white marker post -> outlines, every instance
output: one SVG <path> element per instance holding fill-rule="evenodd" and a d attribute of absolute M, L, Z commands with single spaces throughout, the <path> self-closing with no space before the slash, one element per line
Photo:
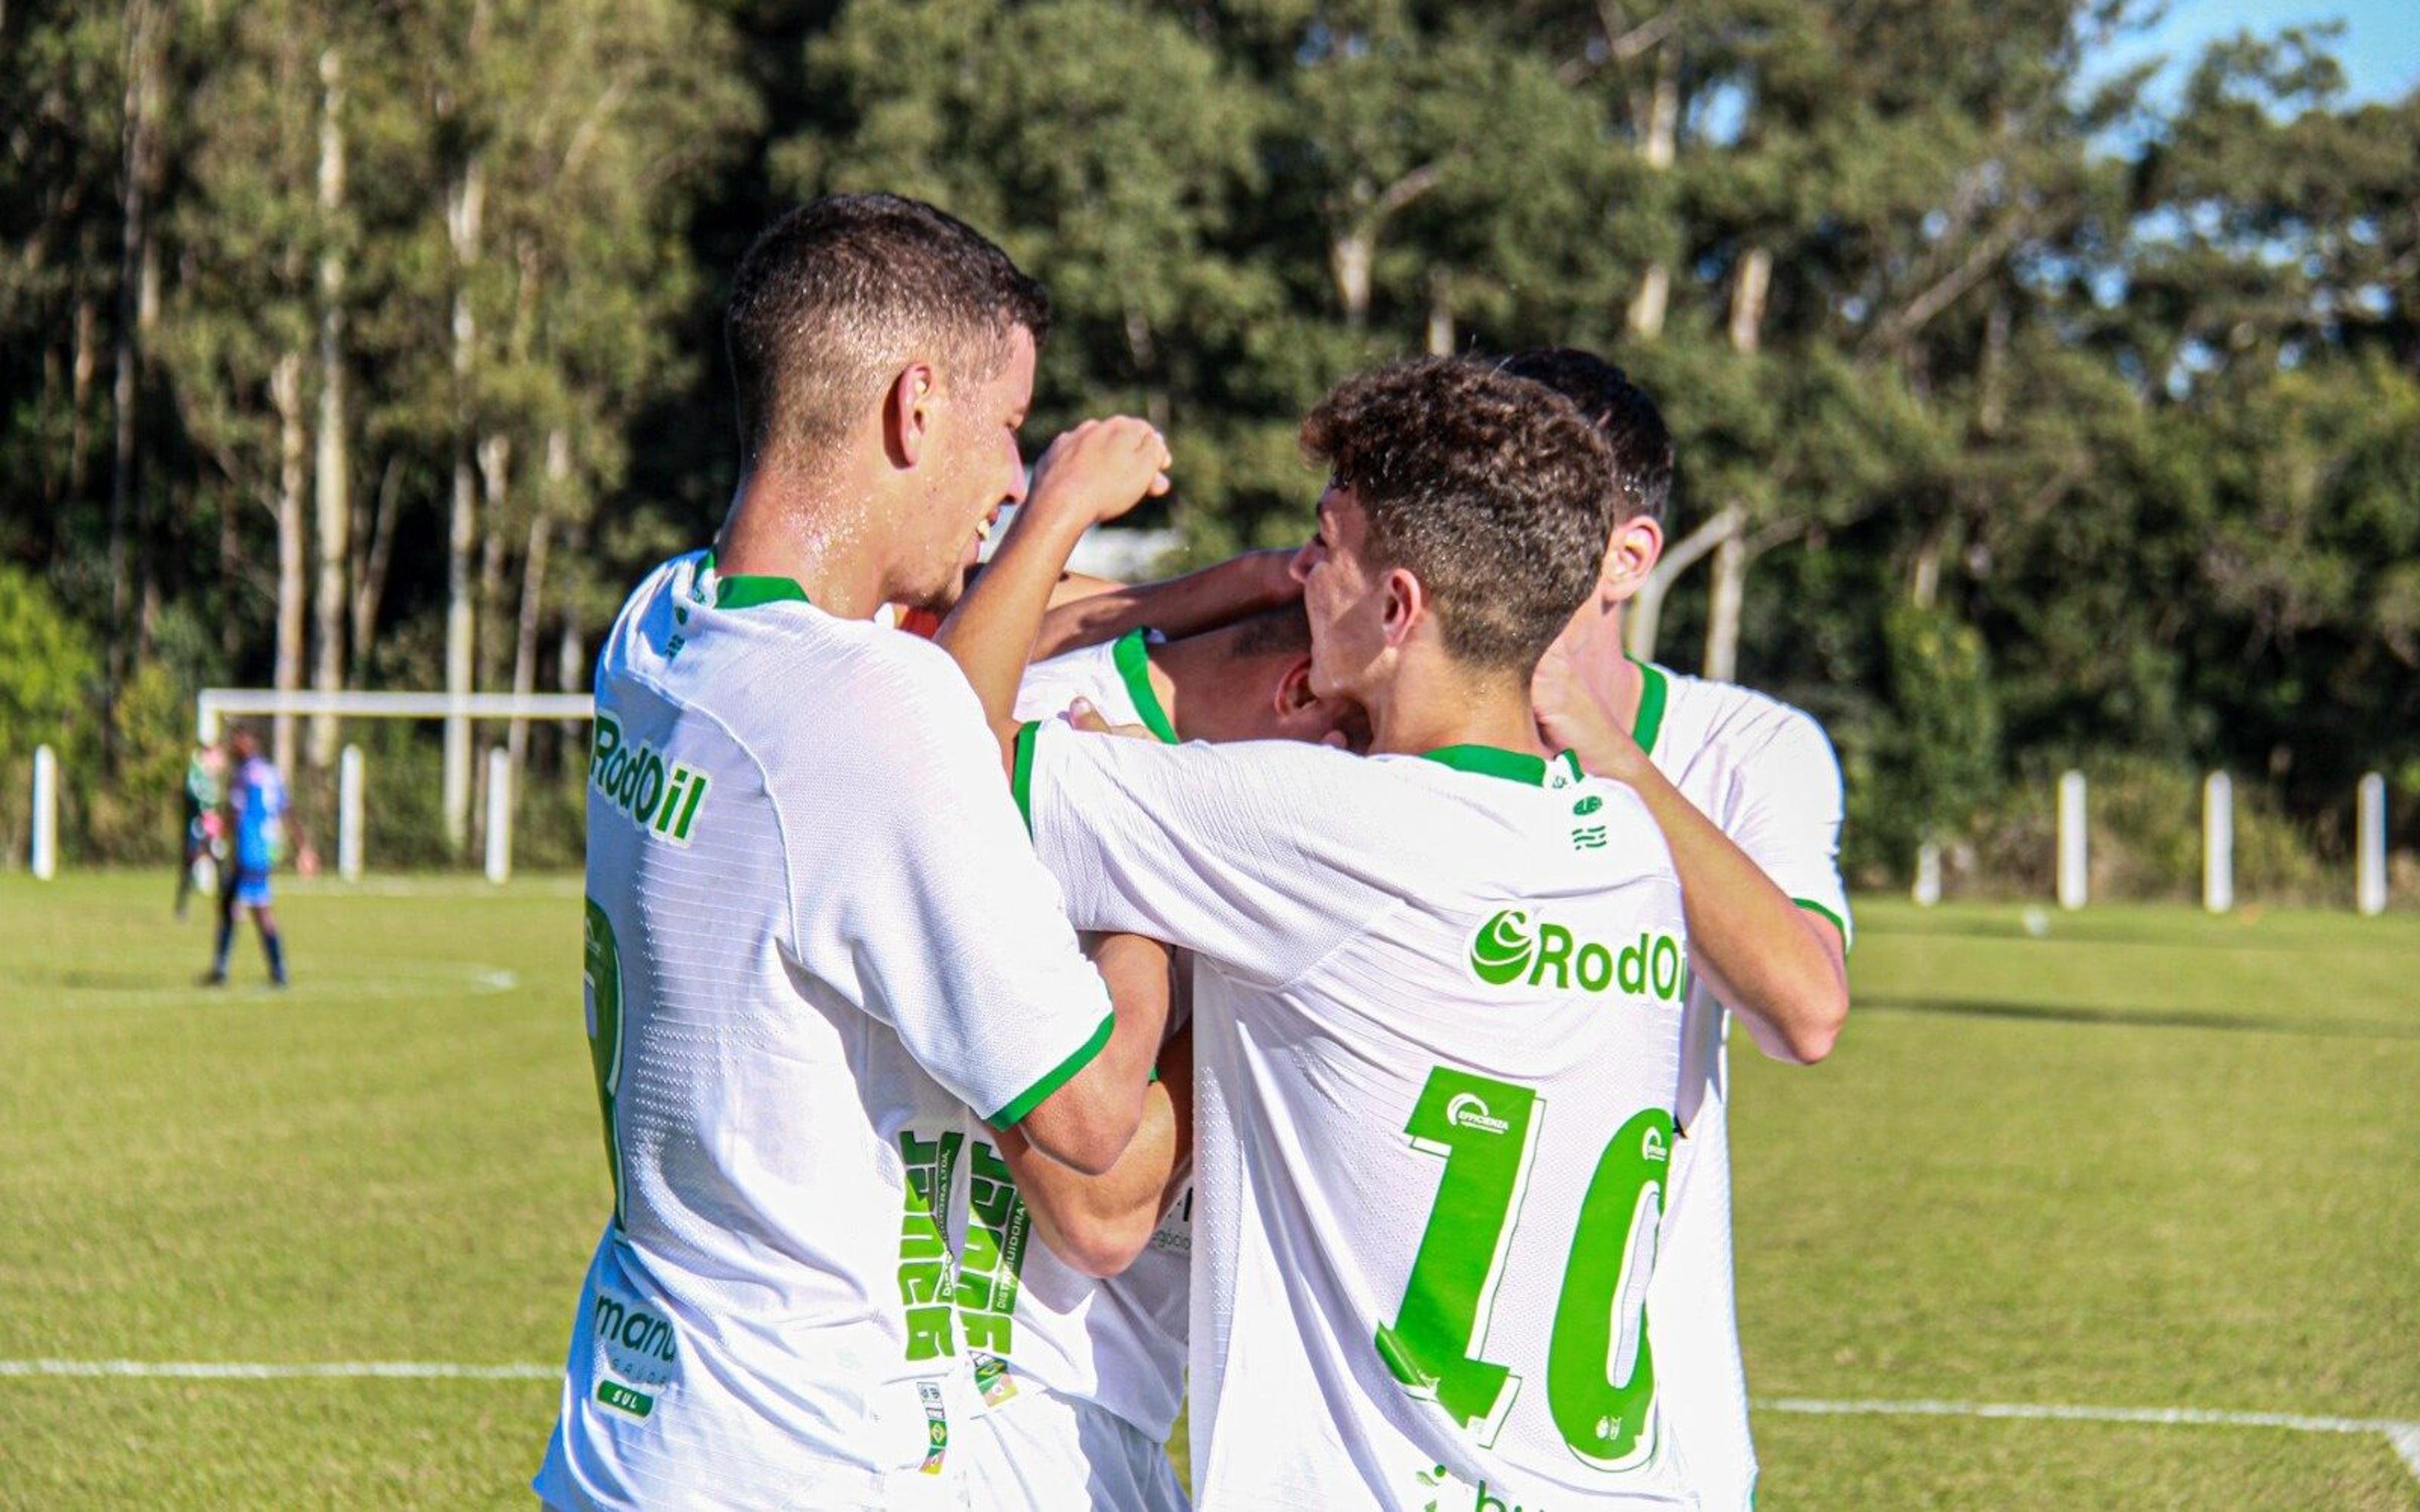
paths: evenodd
<path fill-rule="evenodd" d="M 2385 911 L 2388 892 L 2386 862 L 2386 795 L 2383 776 L 2371 772 L 2361 779 L 2357 791 L 2357 858 L 2356 906 L 2363 917 L 2374 917 Z"/>
<path fill-rule="evenodd" d="M 2079 911 L 2087 902 L 2086 785 L 2083 773 L 2071 770 L 2062 775 L 2058 789 L 2056 902 L 2063 910 Z"/>
<path fill-rule="evenodd" d="M 2203 903 L 2207 912 L 2223 915 L 2232 909 L 2234 899 L 2233 872 L 2234 826 L 2232 806 L 2231 778 L 2224 771 L 2211 773 L 2206 779 L 2204 791 L 2203 841 L 2204 857 Z"/>
<path fill-rule="evenodd" d="M 1930 908 L 1939 903 L 1942 892 L 1942 880 L 1940 849 L 1937 843 L 1926 840 L 1919 847 L 1911 900 L 1918 906 Z"/>
<path fill-rule="evenodd" d="M 339 877 L 346 882 L 358 882 L 363 872 L 364 825 L 363 788 L 365 762 L 359 746 L 348 743 L 341 751 L 339 765 L 339 807 L 337 861 Z"/>
<path fill-rule="evenodd" d="M 503 884 L 509 877 L 512 816 L 511 770 L 509 752 L 498 746 L 489 752 L 487 811 L 486 877 L 492 884 Z"/>
<path fill-rule="evenodd" d="M 35 879 L 46 881 L 53 879 L 56 869 L 56 831 L 57 782 L 56 761 L 51 746 L 39 746 L 34 753 L 31 826 L 30 869 Z"/>

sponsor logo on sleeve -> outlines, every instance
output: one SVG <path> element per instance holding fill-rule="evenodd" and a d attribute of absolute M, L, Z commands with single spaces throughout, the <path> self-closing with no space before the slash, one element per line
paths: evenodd
<path fill-rule="evenodd" d="M 670 762 L 647 744 L 628 742 L 618 720 L 601 709 L 595 715 L 590 785 L 612 806 L 651 836 L 686 849 L 710 784 L 707 775 L 690 766 Z"/>
<path fill-rule="evenodd" d="M 1685 996 L 1689 983 L 1684 949 L 1673 934 L 1642 931 L 1635 939 L 1616 945 L 1580 937 L 1571 929 L 1524 908 L 1507 907 L 1495 912 L 1473 934 L 1466 958 L 1472 977 L 1483 985 L 1605 994 L 1678 1002 Z"/>

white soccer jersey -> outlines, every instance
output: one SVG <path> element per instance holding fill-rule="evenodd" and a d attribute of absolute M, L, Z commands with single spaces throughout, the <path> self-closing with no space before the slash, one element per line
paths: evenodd
<path fill-rule="evenodd" d="M 969 1211 L 959 1288 L 961 1328 L 986 1401 L 1001 1413 L 1016 1412 L 1020 1382 L 1029 1381 L 1111 1412 L 1157 1443 L 1166 1443 L 1183 1401 L 1190 1242 L 1189 1194 L 1166 1216 L 1135 1264 L 1118 1277 L 1102 1282 L 1072 1269 L 1032 1236 L 1030 1218 L 986 1128 L 978 1120 L 970 1130 Z M 1020 719 L 1052 719 L 1081 697 L 1113 725 L 1142 725 L 1172 743 L 1173 728 L 1149 680 L 1144 633 L 1138 629 L 1116 640 L 1034 664 L 1020 684 L 1016 711 Z"/>
<path fill-rule="evenodd" d="M 1204 1505 L 1228 1508 L 1688 1505 L 1688 1488 L 1661 1431 L 1643 1319 L 1677 1090 L 1686 949 L 1677 879 L 1662 837 L 1634 794 L 1578 777 L 1576 765 L 1482 748 L 1368 759 L 1295 743 L 1165 747 L 1042 724 L 1020 738 L 1019 797 L 1079 927 L 1140 932 L 1195 950 L 1196 1254 L 1189 1348 L 1194 1492 Z"/>
<path fill-rule="evenodd" d="M 1689 994 L 1679 1116 L 1683 1133 L 1676 1145 L 1663 1231 L 1662 1257 L 1649 1298 L 1650 1333 L 1660 1366 L 1659 1398 L 1708 1509 L 1751 1506 L 1757 1473 L 1737 1328 L 1733 1278 L 1727 1120 L 1726 1010 L 1702 984 Z M 1800 905 L 1833 920 L 1847 939 L 1851 916 L 1836 860 L 1843 795 L 1838 762 L 1820 725 L 1805 713 L 1741 687 L 1680 675 L 1642 663 L 1645 682 L 1634 735 L 1661 772 Z"/>
<path fill-rule="evenodd" d="M 954 1318 L 955 1246 L 945 1227 L 968 1105 L 1012 1124 L 1096 1055 L 1111 1031 L 1109 1003 L 1007 799 L 979 704 L 954 663 L 929 642 L 816 610 L 787 579 L 715 576 L 708 558 L 690 555 L 658 568 L 625 605 L 599 659 L 588 813 L 587 977 L 592 1039 L 617 1200 L 580 1299 L 559 1421 L 535 1489 L 553 1505 L 867 1508 L 925 1504 L 952 1482 L 947 1423 L 978 1411 Z"/>

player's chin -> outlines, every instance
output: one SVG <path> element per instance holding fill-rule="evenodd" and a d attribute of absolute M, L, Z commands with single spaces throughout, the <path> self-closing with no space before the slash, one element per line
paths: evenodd
<path fill-rule="evenodd" d="M 944 616 L 954 608 L 965 594 L 972 563 L 957 564 L 936 576 L 932 585 L 910 595 L 907 601 L 908 607 Z"/>

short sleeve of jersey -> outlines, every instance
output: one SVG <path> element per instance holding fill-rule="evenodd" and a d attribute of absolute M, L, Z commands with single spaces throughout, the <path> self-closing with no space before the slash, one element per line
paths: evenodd
<path fill-rule="evenodd" d="M 1001 778 L 992 738 L 972 693 L 939 651 L 918 644 L 918 655 L 884 679 L 886 741 L 850 771 L 767 769 L 785 836 L 811 825 L 844 837 L 852 855 L 836 856 L 784 840 L 795 937 L 800 901 L 847 887 L 840 913 L 866 1011 L 892 1026 L 913 1057 L 947 1089 L 995 1125 L 1014 1124 L 1090 1062 L 1108 1042 L 1114 1024 L 1106 987 L 1081 951 L 1062 908 L 1060 889 L 1037 860 Z"/>
<path fill-rule="evenodd" d="M 1358 762 L 1343 752 L 1286 742 L 1179 745 L 1083 733 L 1055 719 L 1024 727 L 1017 754 L 1016 791 L 1032 826 L 1034 848 L 1065 890 L 1069 918 L 1081 929 L 1136 933 L 1187 946 L 1237 979 L 1263 986 L 1283 985 L 1307 970 L 1393 901 L 1367 880 L 1368 872 L 1339 865 L 1334 848 L 1356 830 L 1345 770 Z M 1320 808 L 1335 822 L 1305 826 L 1294 816 Z"/>
<path fill-rule="evenodd" d="M 1836 755 L 1821 727 L 1807 715 L 1792 709 L 1762 747 L 1745 759 L 1740 771 L 1745 799 L 1724 826 L 1726 833 L 1794 903 L 1831 920 L 1841 931 L 1844 948 L 1853 937 L 1849 905 L 1838 865 L 1838 840 L 1843 817 L 1842 781 Z"/>

